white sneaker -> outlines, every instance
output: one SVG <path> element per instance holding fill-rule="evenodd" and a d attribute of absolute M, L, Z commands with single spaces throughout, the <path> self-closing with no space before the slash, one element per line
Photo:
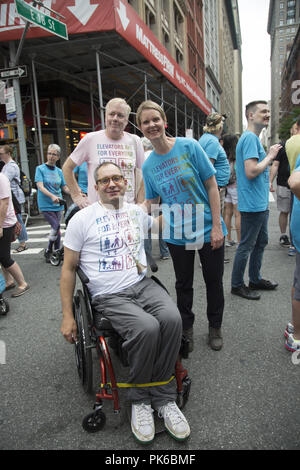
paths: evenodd
<path fill-rule="evenodd" d="M 287 325 L 286 329 L 285 330 L 284 335 L 287 339 L 288 338 L 290 334 L 294 334 L 294 327 L 292 323 L 290 321 Z"/>
<path fill-rule="evenodd" d="M 187 439 L 190 434 L 190 428 L 188 423 L 185 417 L 178 407 L 175 402 L 171 402 L 159 408 L 158 415 L 159 417 L 164 419 L 164 423 L 167 430 L 173 438 L 174 437 L 176 440 L 181 441 Z"/>
<path fill-rule="evenodd" d="M 288 350 L 293 352 L 300 351 L 300 340 L 296 340 L 293 335 L 294 334 L 290 334 L 287 339 L 285 343 L 285 348 Z"/>
<path fill-rule="evenodd" d="M 131 428 L 133 433 L 136 438 L 140 443 L 145 444 L 152 442 L 154 438 L 155 433 L 153 413 L 153 408 L 152 410 L 151 405 L 147 405 L 142 403 L 143 404 L 132 404 Z"/>

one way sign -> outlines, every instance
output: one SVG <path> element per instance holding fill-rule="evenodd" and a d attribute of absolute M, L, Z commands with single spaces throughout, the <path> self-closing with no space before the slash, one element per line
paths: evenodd
<path fill-rule="evenodd" d="M 0 71 L 0 79 L 19 78 L 27 77 L 27 66 L 17 66 L 12 68 L 2 69 Z"/>

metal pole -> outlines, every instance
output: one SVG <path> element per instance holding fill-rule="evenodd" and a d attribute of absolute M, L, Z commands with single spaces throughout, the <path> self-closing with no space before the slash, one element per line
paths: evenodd
<path fill-rule="evenodd" d="M 147 75 L 145 72 L 144 77 L 144 86 L 145 100 L 149 99 L 148 98 L 148 94 L 147 83 Z"/>
<path fill-rule="evenodd" d="M 164 108 L 164 87 L 162 81 L 161 83 L 161 88 L 160 86 L 161 90 L 161 107 Z"/>
<path fill-rule="evenodd" d="M 20 160 L 21 168 L 28 178 L 30 177 L 28 161 L 26 142 L 24 127 L 23 113 L 20 88 L 19 79 L 12 79 L 15 96 L 16 112 L 18 139 L 20 156 Z M 12 64 L 14 64 L 15 56 L 15 45 L 11 40 L 9 44 L 10 54 L 10 60 Z"/>
<path fill-rule="evenodd" d="M 94 107 L 93 94 L 92 83 L 90 83 L 90 101 L 91 111 L 92 125 L 92 129 L 94 132 L 95 128 L 95 124 Z"/>
<path fill-rule="evenodd" d="M 100 60 L 99 53 L 100 52 L 96 51 L 96 57 L 97 75 L 98 85 L 99 99 L 100 105 L 101 125 L 103 131 L 105 128 L 105 123 L 103 105 L 103 99 L 102 88 L 101 75 Z"/>
<path fill-rule="evenodd" d="M 178 121 L 177 106 L 177 93 L 175 93 L 175 136 L 177 136 L 178 132 Z"/>
<path fill-rule="evenodd" d="M 44 154 L 43 145 L 42 134 L 41 125 L 40 114 L 39 101 L 37 84 L 35 68 L 34 60 L 32 58 L 32 67 L 33 83 L 34 91 L 35 103 L 37 122 L 38 130 L 39 142 L 40 152 L 40 156 L 39 160 L 41 165 L 44 161 Z"/>

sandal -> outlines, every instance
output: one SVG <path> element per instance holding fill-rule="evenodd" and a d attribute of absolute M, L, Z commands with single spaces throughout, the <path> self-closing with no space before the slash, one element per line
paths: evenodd
<path fill-rule="evenodd" d="M 14 253 L 19 253 L 24 251 L 28 248 L 27 247 L 26 245 L 21 245 L 12 252 Z"/>
<path fill-rule="evenodd" d="M 16 284 L 14 283 L 7 285 L 5 289 L 5 291 L 11 290 L 12 289 L 16 287 Z"/>
<path fill-rule="evenodd" d="M 15 292 L 13 293 L 12 293 L 11 297 L 14 298 L 18 297 L 22 295 L 27 291 L 28 291 L 30 287 L 28 284 L 23 288 L 17 288 Z"/>

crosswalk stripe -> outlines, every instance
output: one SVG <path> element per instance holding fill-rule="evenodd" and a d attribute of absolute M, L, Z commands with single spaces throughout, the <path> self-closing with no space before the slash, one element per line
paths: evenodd
<path fill-rule="evenodd" d="M 27 249 L 23 251 L 18 253 L 14 253 L 13 250 L 20 244 L 17 240 L 12 243 L 12 257 L 23 255 L 36 255 L 42 253 L 47 245 L 48 241 L 48 237 L 52 226 L 43 224 L 44 225 L 38 225 L 31 227 L 25 227 L 28 235 L 28 240 L 26 241 Z M 61 224 L 61 235 L 62 233 L 61 241 L 65 240 L 64 239 L 65 228 L 65 224 Z M 41 244 L 43 246 L 35 247 L 31 245 Z"/>
<path fill-rule="evenodd" d="M 44 251 L 44 249 L 42 248 L 29 248 L 19 253 L 14 253 L 13 251 L 12 255 L 13 257 L 21 255 L 27 255 L 38 254 Z"/>

